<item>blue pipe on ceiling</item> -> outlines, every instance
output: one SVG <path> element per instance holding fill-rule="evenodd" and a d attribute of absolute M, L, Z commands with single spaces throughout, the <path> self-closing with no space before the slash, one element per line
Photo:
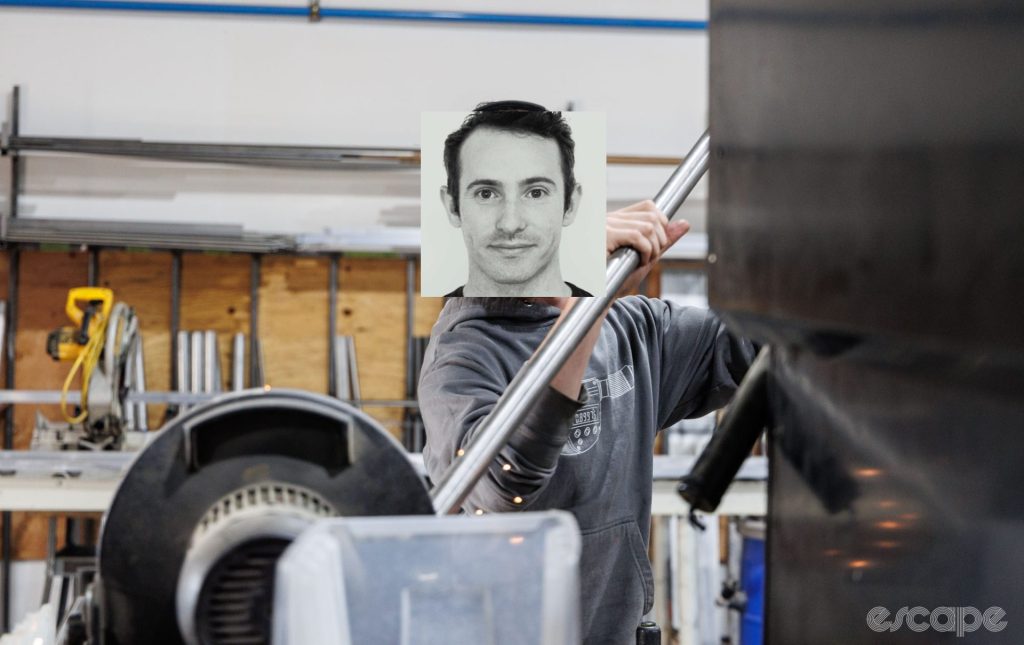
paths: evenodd
<path fill-rule="evenodd" d="M 425 22 L 541 26 L 671 30 L 706 30 L 707 21 L 558 15 L 485 13 L 452 11 L 353 9 L 318 7 L 318 17 L 357 20 Z M 311 16 L 311 8 L 306 6 L 253 5 L 181 2 L 162 2 L 119 0 L 0 0 L 0 7 L 160 12 L 165 13 L 191 13 L 307 17 Z"/>

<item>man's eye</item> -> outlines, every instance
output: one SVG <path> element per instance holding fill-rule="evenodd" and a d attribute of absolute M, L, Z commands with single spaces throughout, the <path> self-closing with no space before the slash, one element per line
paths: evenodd
<path fill-rule="evenodd" d="M 491 200 L 497 197 L 497 193 L 493 190 L 488 188 L 481 188 L 476 191 L 474 195 L 476 198 L 485 201 Z"/>
<path fill-rule="evenodd" d="M 527 197 L 534 199 L 539 199 L 544 197 L 549 194 L 546 189 L 537 187 L 538 188 L 532 188 L 527 191 Z"/>

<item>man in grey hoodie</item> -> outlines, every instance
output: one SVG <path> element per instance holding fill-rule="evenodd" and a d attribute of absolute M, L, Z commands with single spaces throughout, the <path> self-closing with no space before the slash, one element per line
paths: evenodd
<path fill-rule="evenodd" d="M 636 626 L 653 605 L 653 581 L 647 553 L 651 515 L 653 445 L 657 431 L 681 419 L 703 415 L 727 403 L 756 354 L 751 343 L 731 336 L 711 312 L 644 297 L 618 297 L 592 328 L 467 499 L 463 510 L 472 513 L 562 509 L 572 511 L 582 531 L 581 578 L 582 631 L 586 645 L 633 643 Z M 429 475 L 437 481 L 476 432 L 520 368 L 563 317 L 573 297 L 536 299 L 496 298 L 450 298 L 433 329 L 421 372 L 419 399 L 427 436 L 424 457 Z M 689 229 L 685 222 L 670 222 L 649 200 L 608 215 L 608 252 L 627 244 L 641 252 L 641 266 L 629 277 L 622 293 L 635 288 L 663 253 Z"/>

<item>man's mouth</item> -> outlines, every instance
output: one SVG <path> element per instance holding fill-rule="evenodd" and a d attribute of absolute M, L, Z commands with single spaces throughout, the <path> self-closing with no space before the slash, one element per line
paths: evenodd
<path fill-rule="evenodd" d="M 499 243 L 491 243 L 491 248 L 502 250 L 519 250 L 533 247 L 535 244 L 520 242 L 503 242 Z"/>

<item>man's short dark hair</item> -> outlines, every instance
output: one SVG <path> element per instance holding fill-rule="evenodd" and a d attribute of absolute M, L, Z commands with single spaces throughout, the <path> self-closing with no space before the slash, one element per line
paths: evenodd
<path fill-rule="evenodd" d="M 570 127 L 560 112 L 550 111 L 539 105 L 521 101 L 499 101 L 480 104 L 463 122 L 460 128 L 449 135 L 445 142 L 444 159 L 447 175 L 447 190 L 453 201 L 454 212 L 459 213 L 459 182 L 461 174 L 460 153 L 462 144 L 475 129 L 483 127 L 504 131 L 525 133 L 555 140 L 559 147 L 564 185 L 564 209 L 568 210 L 576 183 L 574 175 L 574 144 Z"/>

